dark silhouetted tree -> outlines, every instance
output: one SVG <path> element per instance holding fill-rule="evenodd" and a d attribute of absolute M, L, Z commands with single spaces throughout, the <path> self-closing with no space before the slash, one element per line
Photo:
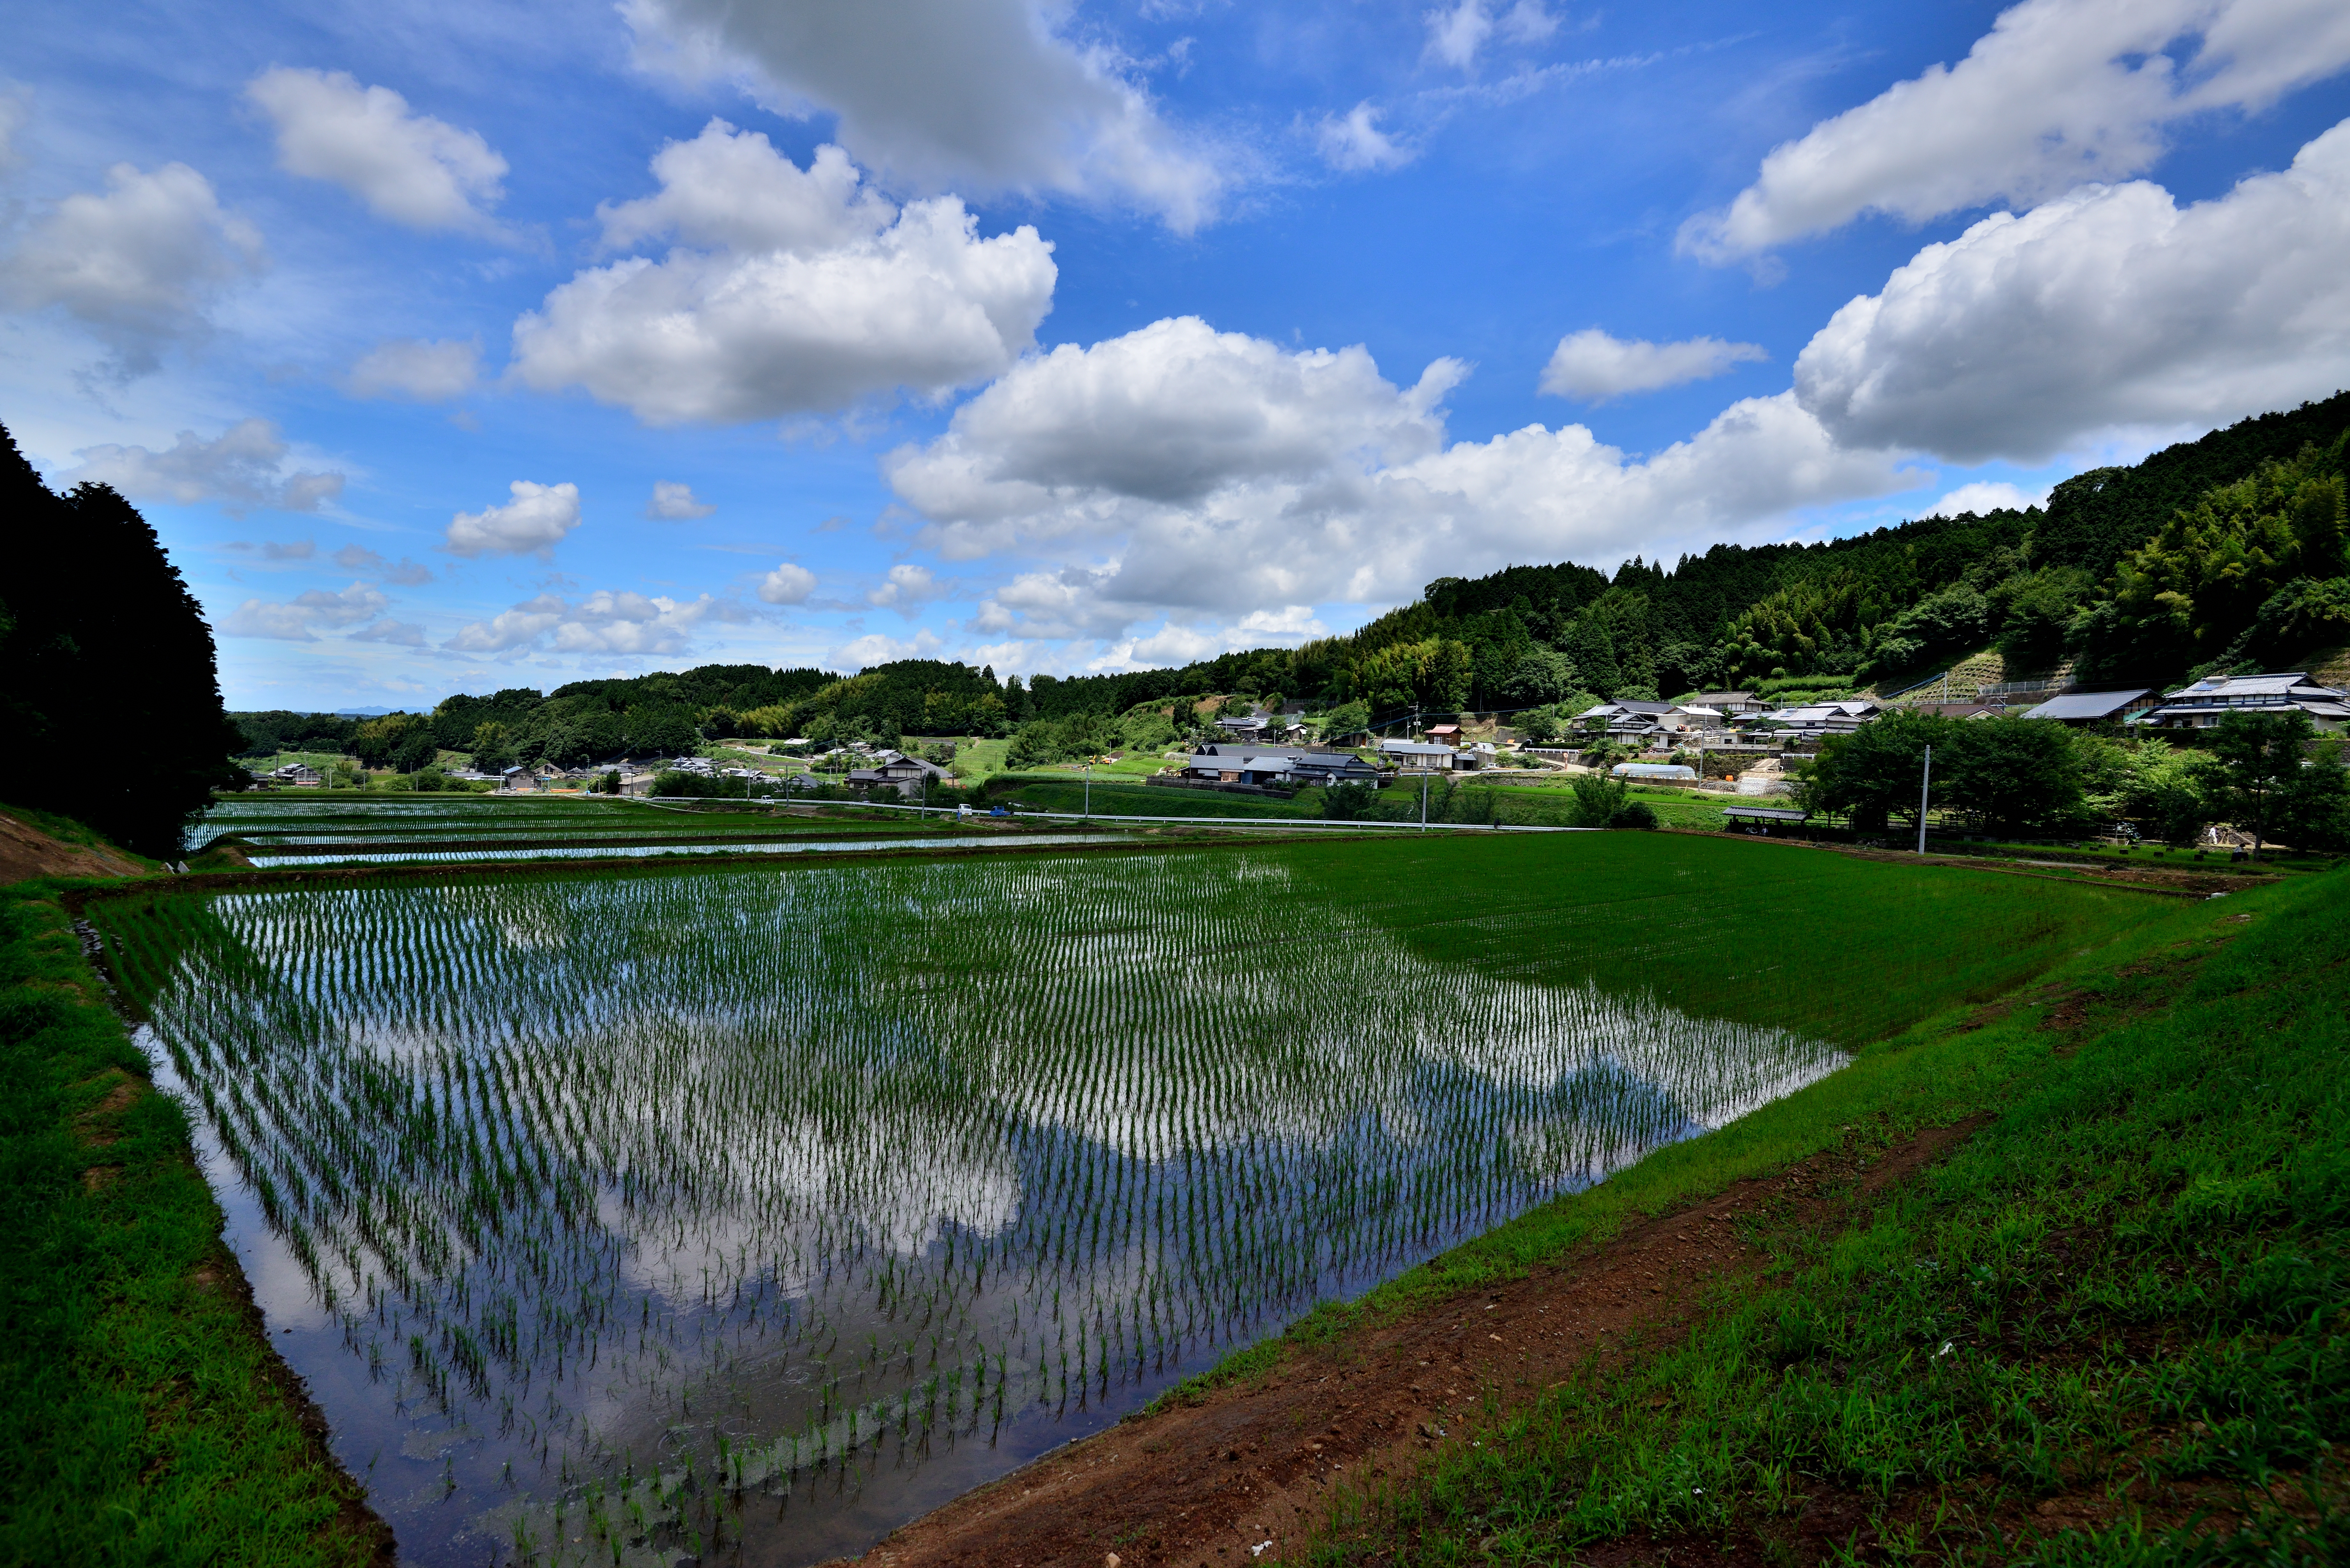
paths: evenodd
<path fill-rule="evenodd" d="M 104 484 L 83 484 L 62 497 L 50 492 L 0 429 L 0 508 L 6 541 L 0 566 L 0 707 L 23 760 L 9 792 L 19 803 L 75 816 L 133 848 L 156 857 L 176 857 L 183 826 L 217 788 L 239 786 L 246 777 L 230 760 L 246 742 L 222 708 L 213 636 L 198 605 L 147 522 L 121 495 Z"/>

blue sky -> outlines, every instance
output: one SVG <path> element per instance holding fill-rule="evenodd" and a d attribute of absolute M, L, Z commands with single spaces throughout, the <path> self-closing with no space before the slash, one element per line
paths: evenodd
<path fill-rule="evenodd" d="M 2350 381 L 2350 12 L 2334 0 L 2028 0 L 2023 5 L 1571 7 L 1550 0 L 1032 3 L 1027 0 L 567 0 L 538 5 L 5 5 L 0 110 L 0 419 L 53 483 L 105 478 L 142 504 L 213 617 L 231 706 L 426 705 L 447 694 L 730 659 L 847 669 L 916 653 L 1063 673 L 1160 664 L 1349 628 L 1442 575 L 1845 533 L 1950 505 L 2038 496 L 2055 480 Z"/>

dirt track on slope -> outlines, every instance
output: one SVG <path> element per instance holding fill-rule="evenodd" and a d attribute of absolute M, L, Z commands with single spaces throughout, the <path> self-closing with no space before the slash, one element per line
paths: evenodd
<path fill-rule="evenodd" d="M 1913 1174 L 1981 1124 L 1930 1130 L 1872 1157 L 1835 1150 L 1625 1231 L 1587 1255 L 1487 1292 L 1463 1296 L 1397 1323 L 1350 1332 L 1326 1348 L 1295 1352 L 1265 1380 L 1217 1391 L 1200 1404 L 1139 1418 L 1049 1455 L 902 1528 L 858 1560 L 867 1568 L 1045 1568 L 1048 1565 L 1188 1568 L 1280 1562 L 1323 1515 L 1332 1488 L 1352 1480 L 1408 1472 L 1429 1452 L 1459 1438 L 1458 1417 L 1482 1409 L 1489 1396 L 1507 1410 L 1596 1361 L 1604 1369 L 1628 1340 L 1647 1348 L 1680 1336 L 1717 1283 L 1758 1273 L 1765 1255 L 1740 1238 L 1740 1221 L 1768 1214 L 1774 1223 L 1833 1223 L 1861 1200 Z"/>

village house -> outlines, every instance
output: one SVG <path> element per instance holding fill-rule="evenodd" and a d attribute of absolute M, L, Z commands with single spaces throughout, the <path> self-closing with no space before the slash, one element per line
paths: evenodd
<path fill-rule="evenodd" d="M 1700 692 L 1687 699 L 1687 705 L 1709 709 L 1726 716 L 1734 718 L 1760 714 L 1770 705 L 1750 692 L 1739 691 Z"/>
<path fill-rule="evenodd" d="M 1377 748 L 1382 757 L 1399 767 L 1416 770 L 1449 771 L 1456 766 L 1458 752 L 1456 747 L 1443 743 L 1380 740 Z"/>
<path fill-rule="evenodd" d="M 1376 785 L 1386 776 L 1381 769 L 1351 752 L 1325 748 L 1295 747 L 1273 750 L 1221 743 L 1201 747 L 1188 758 L 1180 776 L 1201 782 L 1263 785 L 1282 784 L 1315 784 L 1357 782 Z"/>
<path fill-rule="evenodd" d="M 1696 703 L 1683 704 L 1634 700 L 1600 703 L 1576 715 L 1575 723 L 1585 729 L 1604 722 L 1604 732 L 1612 740 L 1642 745 L 1660 745 L 1721 730 L 1725 722 L 1722 711 Z"/>
<path fill-rule="evenodd" d="M 1291 779 L 1302 784 L 1367 784 L 1376 788 L 1383 783 L 1387 775 L 1382 769 L 1352 752 L 1329 750 L 1291 753 Z"/>
<path fill-rule="evenodd" d="M 2305 712 L 2323 732 L 2340 732 L 2350 720 L 2350 692 L 2316 684 L 2306 672 L 2293 672 L 2209 678 L 2165 694 L 2160 704 L 2130 722 L 2147 728 L 2189 730 L 2210 728 L 2229 712 Z"/>
<path fill-rule="evenodd" d="M 1876 702 L 1859 698 L 1799 705 L 1769 711 L 1760 716 L 1762 721 L 1776 727 L 1792 739 L 1810 739 L 1852 732 L 1880 717 L 1883 711 Z"/>
<path fill-rule="evenodd" d="M 926 779 L 937 784 L 951 784 L 952 777 L 947 769 L 927 761 L 889 749 L 875 754 L 871 767 L 851 770 L 846 781 L 849 787 L 862 793 L 886 784 L 898 787 L 903 793 L 920 794 Z"/>

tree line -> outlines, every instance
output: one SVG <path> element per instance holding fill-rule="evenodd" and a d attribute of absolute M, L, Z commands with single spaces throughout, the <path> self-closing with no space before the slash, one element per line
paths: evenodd
<path fill-rule="evenodd" d="M 2175 845 L 2192 844 L 2208 823 L 2226 822 L 2260 841 L 2275 838 L 2303 849 L 2350 848 L 2350 774 L 2344 771 L 2341 738 L 2319 736 L 2306 713 L 2229 712 L 2189 751 L 2153 736 L 2127 739 L 2018 718 L 1960 720 L 1917 711 L 1897 711 L 1856 731 L 1825 742 L 1815 761 L 1795 763 L 1799 797 L 1809 810 L 1845 817 L 1863 834 L 1885 834 L 1898 822 L 1915 829 L 1922 814 L 1936 814 L 1970 830 L 1995 835 L 2088 835 L 2117 820 L 2133 824 L 2142 836 Z"/>

